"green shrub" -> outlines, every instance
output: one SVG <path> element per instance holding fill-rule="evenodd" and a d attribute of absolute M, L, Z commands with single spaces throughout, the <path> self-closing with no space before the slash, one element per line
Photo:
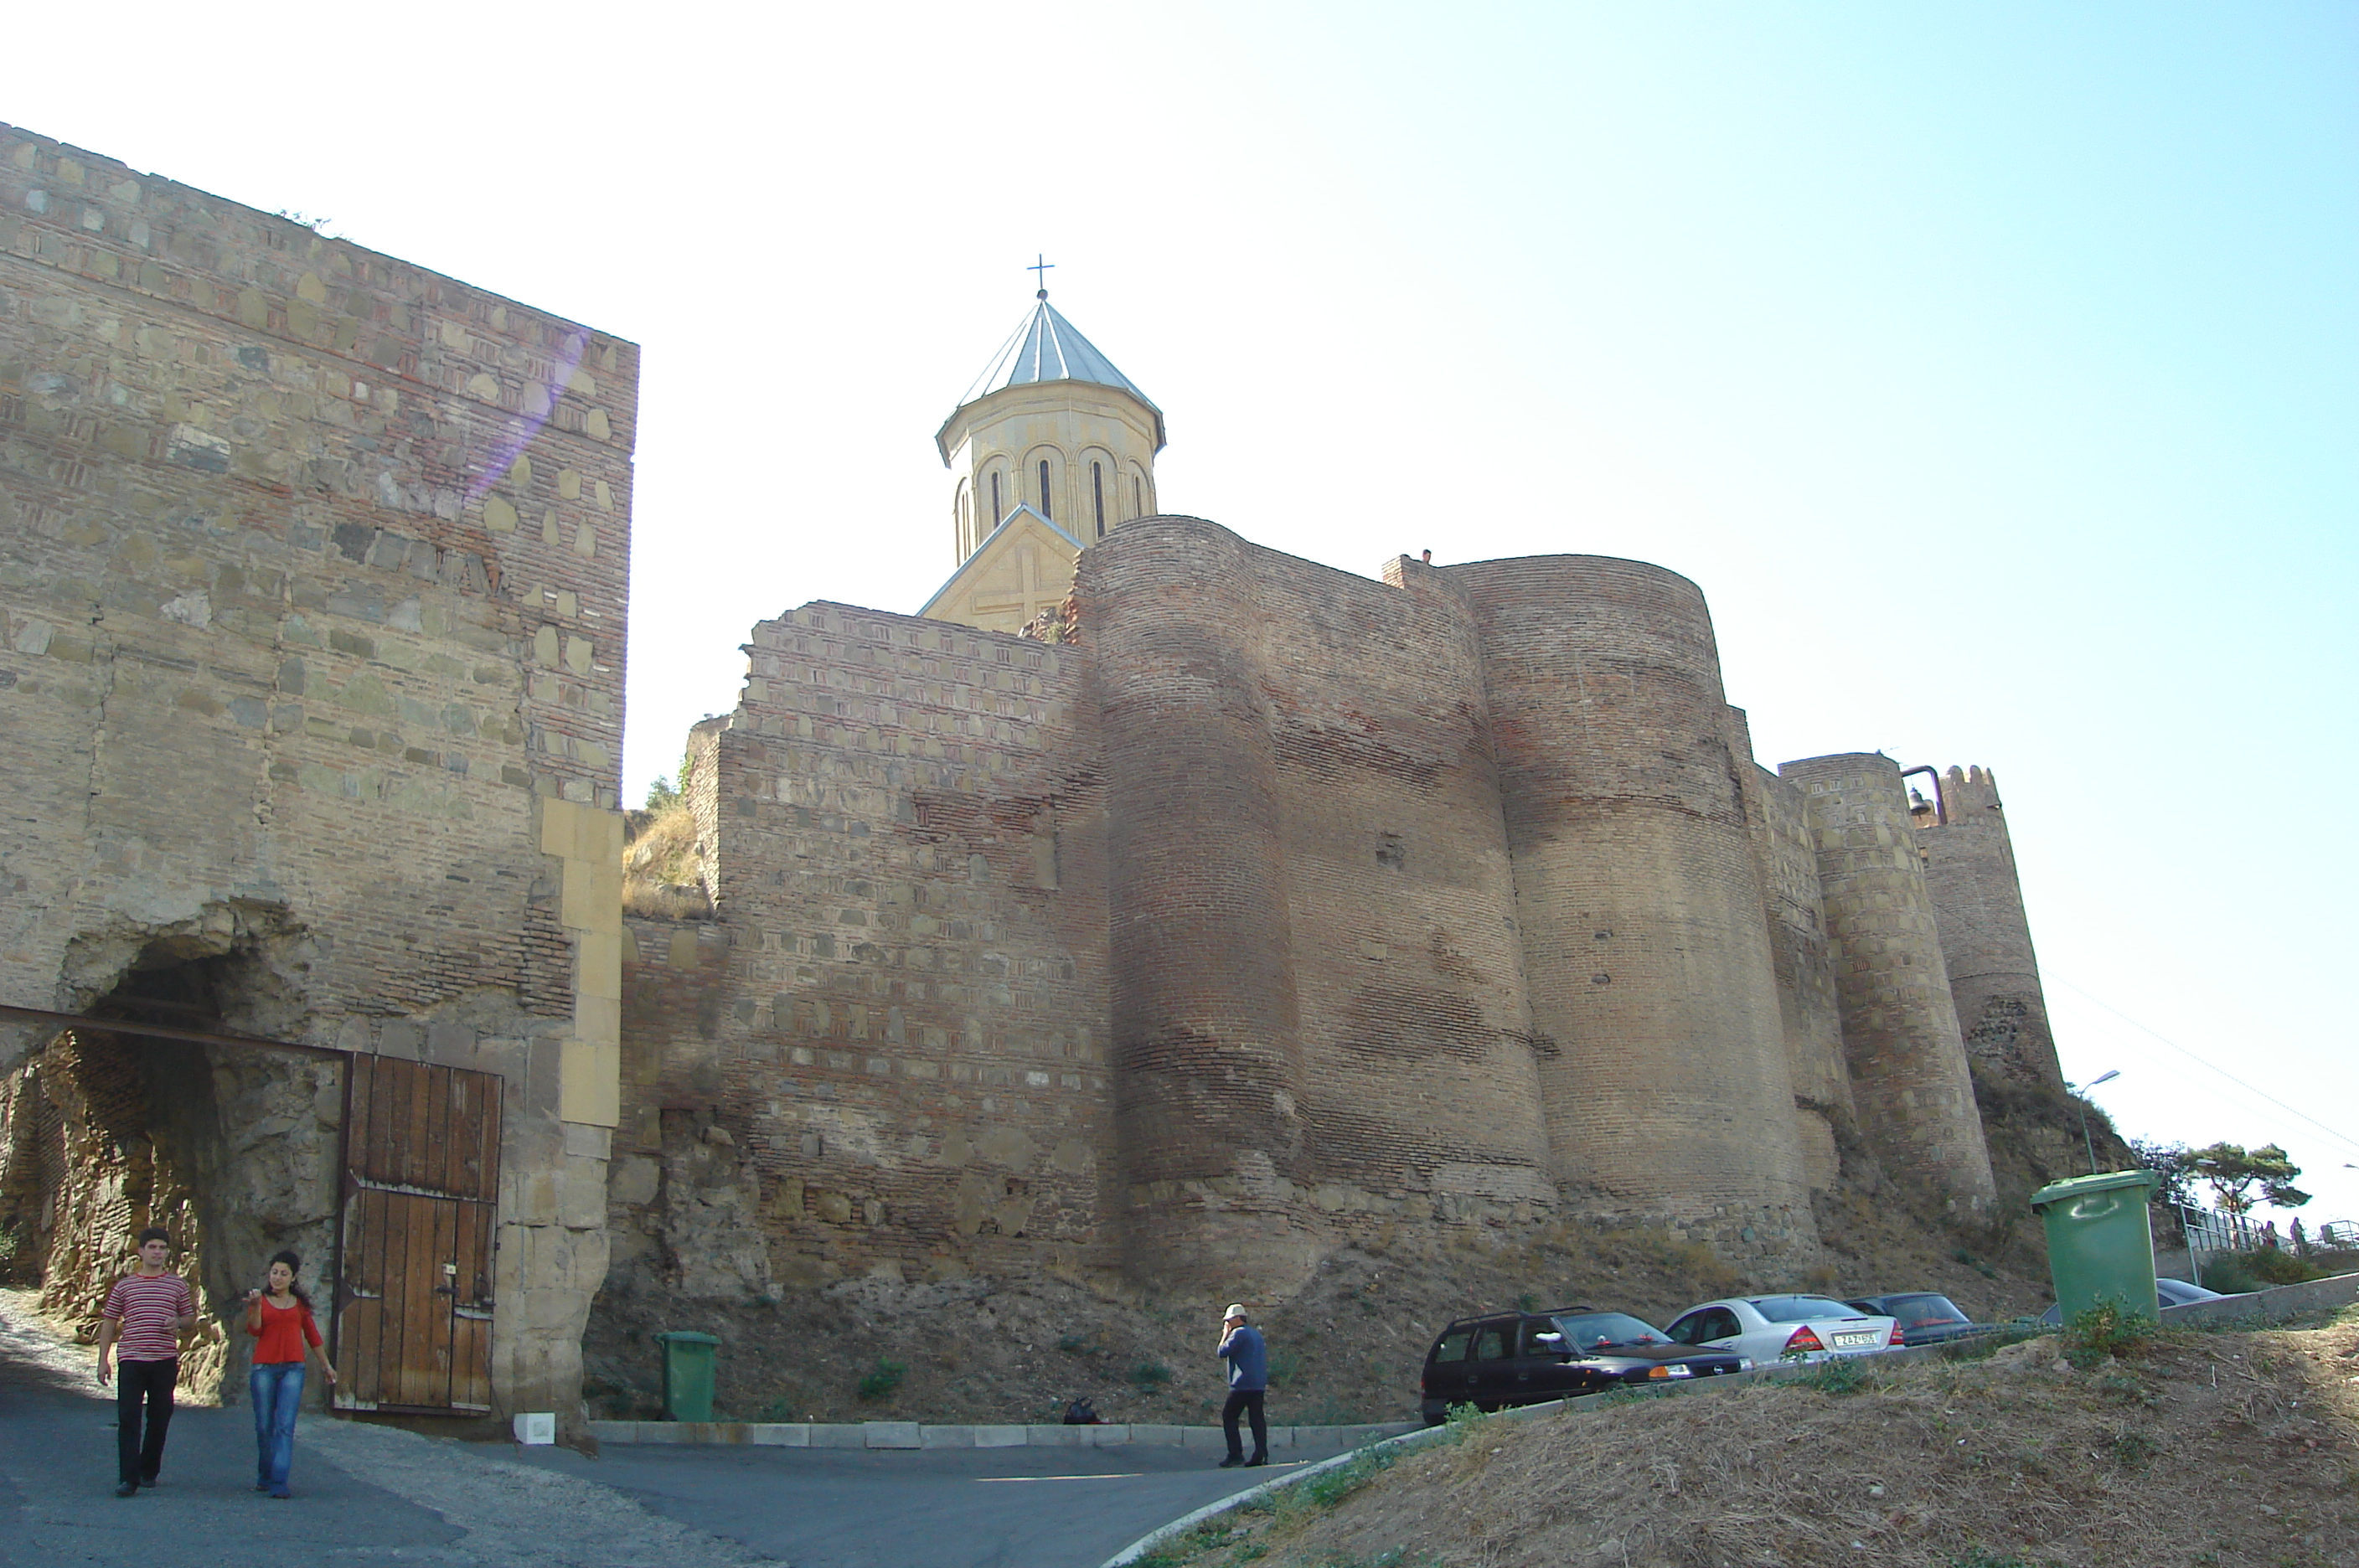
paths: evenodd
<path fill-rule="evenodd" d="M 1058 1350 L 1065 1354 L 1077 1356 L 1088 1354 L 1093 1347 L 1085 1337 L 1076 1334 L 1067 1334 L 1060 1338 L 1057 1344 Z"/>
<path fill-rule="evenodd" d="M 2112 1356 L 2134 1348 L 2155 1330 L 2155 1323 L 2144 1315 L 2126 1312 L 2120 1302 L 2102 1299 L 2089 1309 L 2072 1315 L 2060 1335 L 2064 1356 L 2073 1366 L 2086 1371 Z"/>
<path fill-rule="evenodd" d="M 1997 1554 L 1978 1544 L 1962 1554 L 1951 1558 L 1951 1568 L 2034 1568 L 2024 1558 L 2014 1554 Z"/>
<path fill-rule="evenodd" d="M 1169 1383 L 1173 1375 L 1171 1369 L 1163 1363 L 1149 1361 L 1137 1364 L 1129 1371 L 1129 1380 L 1143 1392 L 1155 1393 Z"/>
<path fill-rule="evenodd" d="M 1328 1508 L 1361 1489 L 1395 1464 L 1397 1457 L 1391 1448 L 1380 1445 L 1359 1450 L 1344 1464 L 1310 1476 L 1288 1490 L 1289 1496 L 1312 1508 Z"/>
<path fill-rule="evenodd" d="M 899 1388 L 908 1370 L 905 1364 L 881 1357 L 875 1363 L 873 1369 L 859 1379 L 855 1390 L 857 1398 L 864 1402 L 876 1402 L 888 1398 Z"/>
<path fill-rule="evenodd" d="M 2242 1256 L 2230 1255 L 2212 1258 L 2201 1267 L 2199 1282 L 2208 1289 L 2225 1294 L 2241 1294 L 2261 1289 L 2261 1282 L 2247 1268 Z"/>
<path fill-rule="evenodd" d="M 1267 1381 L 1272 1388 L 1280 1388 L 1291 1385 L 1299 1374 L 1300 1359 L 1299 1353 L 1289 1348 L 1269 1354 L 1266 1365 Z"/>
<path fill-rule="evenodd" d="M 2299 1283 L 2325 1276 L 2297 1255 L 2273 1246 L 2265 1246 L 2243 1257 L 2247 1269 L 2264 1287 Z"/>
<path fill-rule="evenodd" d="M 1837 1399 L 1860 1392 L 1868 1387 L 1870 1380 L 1858 1357 L 1834 1356 L 1820 1362 L 1797 1382 Z"/>

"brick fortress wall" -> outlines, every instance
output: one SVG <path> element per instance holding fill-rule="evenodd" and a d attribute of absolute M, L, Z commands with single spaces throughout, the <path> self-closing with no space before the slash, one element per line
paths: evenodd
<path fill-rule="evenodd" d="M 1757 765 L 1743 771 L 1748 818 L 1764 894 L 1765 913 L 1806 1179 L 1812 1192 L 1831 1190 L 1843 1173 L 1843 1147 L 1856 1138 L 1856 1111 L 1843 1051 L 1840 1001 L 1831 958 L 1819 877 L 1816 844 L 1803 791 L 1795 784 Z"/>
<path fill-rule="evenodd" d="M 1540 1070 L 1559 1184 L 1623 1208 L 1661 1205 L 1739 1256 L 1786 1260 L 1812 1257 L 1816 1249 L 1760 878 L 1743 789 L 1751 760 L 1723 695 L 1709 613 L 1693 583 L 1657 566 L 1594 557 L 1559 556 L 1450 566 L 1441 574 L 1465 590 L 1481 643 L 1535 1029 L 1552 1043 Z"/>
<path fill-rule="evenodd" d="M 1476 641 L 1456 593 L 1430 579 L 1409 593 L 1252 546 L 1212 523 L 1164 517 L 1084 553 L 1076 589 L 1104 716 L 1114 937 L 1117 1119 L 1135 1273 L 1297 1279 L 1341 1237 L 1386 1224 L 1527 1212 L 1554 1203 L 1508 866 Z"/>
<path fill-rule="evenodd" d="M 1949 820 L 1943 824 L 1932 811 L 1914 811 L 1916 843 L 1924 853 L 1926 887 L 1937 912 L 1942 954 L 1967 1053 L 1971 1061 L 2017 1083 L 2039 1084 L 2060 1094 L 2062 1081 L 2007 827 L 1993 773 L 1951 767 L 1941 781 L 1940 794 Z"/>
<path fill-rule="evenodd" d="M 1839 754 L 1782 764 L 1780 777 L 1800 789 L 1818 847 L 1818 872 L 1849 1071 L 1863 1128 L 1886 1172 L 1971 1210 L 1985 1210 L 1995 1196 L 1993 1176 L 1943 960 L 1934 906 L 1927 887 L 1897 765 L 1880 754 Z"/>
<path fill-rule="evenodd" d="M 1114 1241 L 1100 1221 L 1113 1155 L 1103 764 L 1081 651 L 841 604 L 813 604 L 756 627 L 738 709 L 692 735 L 689 801 L 700 825 L 718 920 L 706 928 L 634 920 L 631 1000 L 625 1013 L 627 1176 L 617 1192 L 618 1234 L 646 1237 L 653 1258 L 684 1225 L 727 1232 L 745 1269 L 805 1281 L 882 1268 L 915 1279 L 1016 1265 L 1111 1269 Z M 707 1192 L 728 1189 L 727 1214 L 700 1214 L 690 1200 L 700 1171 Z"/>
<path fill-rule="evenodd" d="M 1042 1269 L 1131 1286 L 1179 1281 L 1280 1292 L 1334 1245 L 1392 1232 L 1564 1213 L 1669 1223 L 1766 1281 L 1792 1283 L 1819 1258 L 1808 1193 L 1832 1184 L 1854 1124 L 1897 1174 L 1950 1196 L 1988 1182 L 1961 1052 L 1940 1050 L 1938 942 L 1919 874 L 1892 763 L 1890 823 L 1844 821 L 1799 777 L 1756 767 L 1742 713 L 1726 706 L 1702 597 L 1683 578 L 1638 563 L 1570 557 L 1437 569 L 1397 560 L 1381 584 L 1255 547 L 1209 522 L 1157 517 L 1083 553 L 1074 597 L 1085 642 L 1058 646 L 821 602 L 756 626 L 737 709 L 694 728 L 689 790 L 715 909 L 711 921 L 633 920 L 628 936 L 624 1133 L 613 1197 L 620 1290 L 642 1281 L 721 1294 L 883 1271 L 908 1279 Z"/>
<path fill-rule="evenodd" d="M 72 1011 L 106 994 L 136 962 L 234 958 L 246 975 L 222 1025 L 318 1045 L 424 1057 L 508 1076 L 495 1375 L 501 1401 L 571 1410 L 587 1295 L 604 1270 L 604 1168 L 619 1049 L 618 775 L 636 350 L 630 344 L 310 229 L 10 127 L 0 127 L 0 680 L 12 740 L 0 779 L 9 898 L 0 907 L 0 998 Z M 1 1063 L 40 1043 L 21 1031 L 0 1044 Z"/>

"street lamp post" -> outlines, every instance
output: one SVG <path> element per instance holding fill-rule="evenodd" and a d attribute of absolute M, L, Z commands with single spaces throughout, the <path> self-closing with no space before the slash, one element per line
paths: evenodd
<path fill-rule="evenodd" d="M 2084 1150 L 2087 1156 L 2090 1174 L 2094 1174 L 2093 1145 L 2087 1120 L 2088 1103 L 2086 1097 L 2088 1091 L 2119 1076 L 2119 1070 L 2110 1070 L 2099 1077 L 2079 1087 L 2076 1097 L 2080 1100 L 2080 1117 L 2084 1138 Z"/>

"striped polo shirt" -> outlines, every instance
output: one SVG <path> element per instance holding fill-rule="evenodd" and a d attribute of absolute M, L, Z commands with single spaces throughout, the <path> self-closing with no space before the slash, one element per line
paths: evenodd
<path fill-rule="evenodd" d="M 112 1288 L 101 1313 L 103 1317 L 119 1323 L 117 1355 L 120 1360 L 150 1361 L 175 1359 L 179 1354 L 177 1318 L 194 1315 L 195 1306 L 188 1283 L 179 1276 L 169 1271 L 150 1278 L 134 1273 L 122 1278 Z"/>

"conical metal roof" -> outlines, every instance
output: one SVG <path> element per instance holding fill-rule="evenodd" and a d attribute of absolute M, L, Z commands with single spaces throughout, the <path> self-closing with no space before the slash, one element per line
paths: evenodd
<path fill-rule="evenodd" d="M 1031 313 L 1000 350 L 958 403 L 962 408 L 1004 387 L 1070 379 L 1118 388 L 1131 395 L 1156 413 L 1159 438 L 1162 411 L 1047 301 L 1044 290 Z"/>

